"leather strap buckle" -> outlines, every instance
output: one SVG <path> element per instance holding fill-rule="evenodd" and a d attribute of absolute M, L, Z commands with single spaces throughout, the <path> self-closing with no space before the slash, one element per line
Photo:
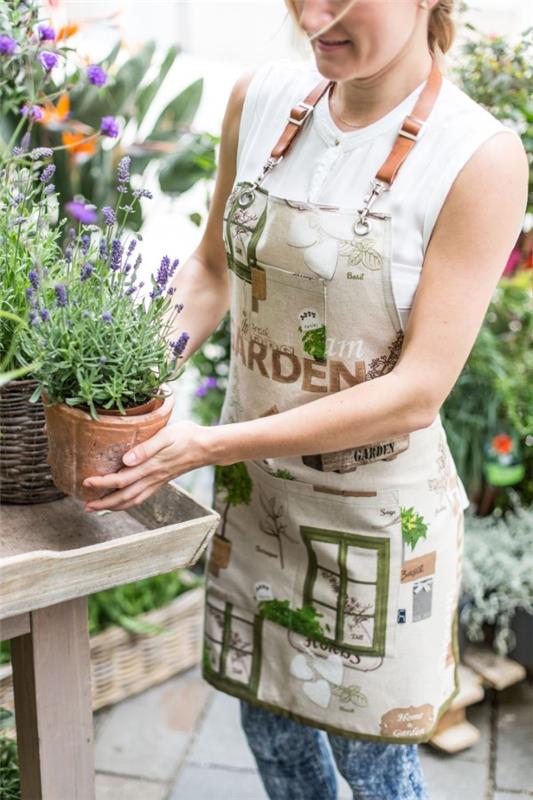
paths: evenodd
<path fill-rule="evenodd" d="M 303 101 L 299 101 L 291 110 L 291 113 L 288 118 L 289 122 L 301 126 L 305 121 L 314 108 L 312 104 L 307 103 Z M 293 117 L 294 113 L 298 113 L 300 112 L 303 114 L 298 118 Z M 303 107 L 303 112 L 300 111 Z"/>
<path fill-rule="evenodd" d="M 404 120 L 398 135 L 408 138 L 416 142 L 423 125 L 425 122 L 409 113 Z M 408 130 L 403 126 L 408 125 Z"/>

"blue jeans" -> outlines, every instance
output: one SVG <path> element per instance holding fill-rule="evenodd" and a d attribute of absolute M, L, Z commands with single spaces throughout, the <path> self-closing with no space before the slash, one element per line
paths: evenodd
<path fill-rule="evenodd" d="M 240 699 L 242 726 L 257 764 L 260 776 L 270 800 L 337 800 L 337 785 L 334 766 L 324 738 L 324 732 L 278 715 Z M 355 800 L 429 800 L 418 755 L 417 744 L 389 744 L 328 733 L 327 737 L 338 769 L 350 786 Z"/>

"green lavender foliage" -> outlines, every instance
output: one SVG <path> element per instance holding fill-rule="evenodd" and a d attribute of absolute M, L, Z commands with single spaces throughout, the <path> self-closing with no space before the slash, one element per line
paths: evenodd
<path fill-rule="evenodd" d="M 11 371 L 19 368 L 31 358 L 15 337 L 20 330 L 21 320 L 28 319 L 28 302 L 25 294 L 29 284 L 28 275 L 35 263 L 39 263 L 43 270 L 48 270 L 51 280 L 57 274 L 58 242 L 61 232 L 61 225 L 57 225 L 57 202 L 54 196 L 47 196 L 44 191 L 46 184 L 38 180 L 45 166 L 49 163 L 49 159 L 32 159 L 29 155 L 24 164 L 15 162 L 3 166 L 0 173 L 0 313 L 0 361 L 3 370 Z"/>
<path fill-rule="evenodd" d="M 533 615 L 533 507 L 521 505 L 518 494 L 511 489 L 512 508 L 503 513 L 482 517 L 476 516 L 469 511 L 465 512 L 465 554 L 463 574 L 463 592 L 466 602 L 461 611 L 461 621 L 465 627 L 468 638 L 473 641 L 484 640 L 484 625 L 495 626 L 494 649 L 503 655 L 513 648 L 516 639 L 510 626 L 515 612 L 520 609 Z"/>
<path fill-rule="evenodd" d="M 87 406 L 94 419 L 98 419 L 97 408 L 117 409 L 122 413 L 129 407 L 139 405 L 153 397 L 164 383 L 179 378 L 184 368 L 178 364 L 181 353 L 173 352 L 170 337 L 182 305 L 175 302 L 172 292 L 166 285 L 178 259 L 171 266 L 169 257 L 165 256 L 156 276 L 151 276 L 152 289 L 149 302 L 141 292 L 143 283 L 137 279 L 142 257 L 136 254 L 137 239 L 130 239 L 123 233 L 130 210 L 140 201 L 139 192 L 130 193 L 125 179 L 130 161 L 125 156 L 119 164 L 118 177 L 121 201 L 117 208 L 109 211 L 115 221 L 102 229 L 94 224 L 79 223 L 77 232 L 73 227 L 63 255 L 59 250 L 53 280 L 44 268 L 34 266 L 39 285 L 30 301 L 35 319 L 21 338 L 27 359 L 41 364 L 32 374 L 39 384 L 34 400 L 44 390 L 51 403 L 65 403 L 72 406 Z"/>

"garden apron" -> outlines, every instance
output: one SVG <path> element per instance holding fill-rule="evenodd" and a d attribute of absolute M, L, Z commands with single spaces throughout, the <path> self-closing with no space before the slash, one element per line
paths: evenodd
<path fill-rule="evenodd" d="M 209 545 L 204 634 L 203 677 L 218 689 L 320 729 L 363 738 L 402 743 L 427 741 L 457 691 L 457 606 L 462 564 L 463 510 L 458 477 L 439 415 L 429 427 L 336 452 L 253 460 L 217 467 L 213 504 L 221 515 L 219 528 Z M 266 174 L 283 158 L 330 82 L 325 79 L 291 110 L 289 121 L 256 182 L 236 182 L 227 201 L 224 213 L 224 235 L 231 286 L 231 354 L 228 384 L 220 423 L 233 423 L 276 414 L 389 372 L 401 351 L 402 331 L 391 283 L 391 217 L 370 209 L 383 190 L 389 190 L 431 110 L 442 82 L 435 62 L 411 115 L 407 116 L 388 159 L 379 170 L 363 203 L 351 209 L 273 196 L 260 185 Z"/>

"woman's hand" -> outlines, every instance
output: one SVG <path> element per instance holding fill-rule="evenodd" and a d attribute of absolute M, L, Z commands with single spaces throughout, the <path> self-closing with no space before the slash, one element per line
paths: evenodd
<path fill-rule="evenodd" d="M 182 421 L 165 427 L 154 436 L 125 453 L 122 459 L 126 466 L 114 473 L 103 476 L 91 476 L 82 481 L 85 487 L 108 490 L 112 488 L 116 490 L 99 500 L 90 500 L 83 509 L 88 512 L 105 509 L 121 510 L 141 503 L 165 484 L 180 475 L 189 471 L 211 463 L 208 443 L 210 428 L 199 425 L 191 421 Z"/>

